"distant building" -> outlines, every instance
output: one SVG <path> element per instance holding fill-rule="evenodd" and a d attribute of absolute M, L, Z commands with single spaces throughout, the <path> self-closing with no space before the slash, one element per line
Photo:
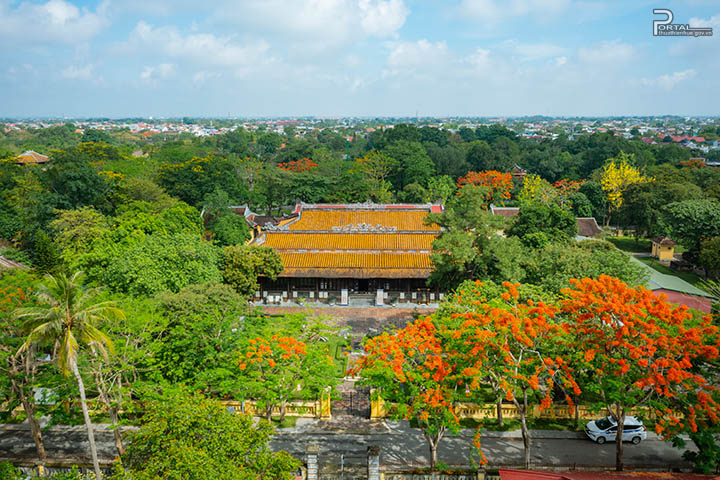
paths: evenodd
<path fill-rule="evenodd" d="M 412 302 L 416 303 L 435 302 L 443 297 L 437 289 L 428 289 L 426 282 L 432 270 L 430 257 L 433 241 L 441 230 L 437 225 L 425 225 L 425 218 L 429 212 L 442 212 L 442 206 L 429 204 L 365 204 L 301 204 L 296 207 L 293 218 L 285 219 L 276 224 L 267 222 L 250 244 L 271 247 L 277 251 L 283 261 L 284 269 L 275 282 L 261 277 L 261 289 L 256 294 L 256 298 L 275 303 L 303 298 L 313 301 L 347 304 L 352 300 L 365 300 L 376 304 Z"/>
<path fill-rule="evenodd" d="M 16 157 L 15 163 L 23 165 L 36 164 L 42 164 L 50 162 L 51 160 L 48 156 L 40 154 L 34 151 L 26 151 Z"/>

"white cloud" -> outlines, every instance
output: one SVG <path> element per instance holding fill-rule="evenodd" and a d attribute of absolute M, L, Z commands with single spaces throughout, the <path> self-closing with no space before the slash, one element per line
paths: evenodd
<path fill-rule="evenodd" d="M 368 37 L 386 38 L 396 36 L 398 31 L 404 24 L 410 12 L 402 0 L 247 0 L 243 2 L 226 2 L 216 8 L 210 19 L 211 23 L 222 25 L 242 26 L 244 31 L 258 36 L 276 39 L 289 39 L 307 49 L 318 50 L 326 50 L 346 43 L 350 41 Z"/>
<path fill-rule="evenodd" d="M 542 21 L 545 21 L 564 12 L 570 6 L 571 0 L 462 0 L 459 9 L 460 14 L 482 22 L 491 23 L 495 23 L 509 18 L 525 16 L 530 16 Z"/>
<path fill-rule="evenodd" d="M 523 62 L 543 60 L 564 55 L 568 50 L 564 47 L 550 43 L 521 43 L 515 40 L 507 40 L 495 48 L 505 55 L 519 60 Z"/>
<path fill-rule="evenodd" d="M 694 78 L 697 72 L 693 69 L 686 69 L 688 70 L 679 71 L 668 74 L 664 74 L 652 79 L 643 78 L 640 83 L 647 86 L 662 88 L 667 91 L 672 90 L 678 83 Z"/>
<path fill-rule="evenodd" d="M 103 3 L 93 12 L 79 8 L 64 0 L 50 0 L 45 3 L 38 4 L 23 2 L 13 8 L 4 2 L 0 2 L 0 38 L 4 38 L 8 42 L 27 45 L 39 45 L 59 43 L 70 44 L 75 44 L 86 41 L 94 37 L 104 29 L 109 23 L 105 15 L 105 4 Z"/>
<path fill-rule="evenodd" d="M 154 84 L 161 80 L 165 80 L 171 78 L 175 75 L 175 67 L 173 64 L 163 63 L 156 66 L 145 66 L 143 70 L 140 74 L 140 79 L 145 82 Z"/>
<path fill-rule="evenodd" d="M 230 37 L 220 37 L 207 33 L 195 33 L 184 35 L 175 27 L 169 26 L 157 28 L 141 20 L 131 34 L 130 41 L 122 47 L 129 51 L 140 48 L 144 50 L 150 49 L 167 56 L 199 65 L 234 68 L 242 72 L 273 60 L 267 56 L 269 45 L 263 41 L 248 42 L 243 44 L 237 43 Z"/>
<path fill-rule="evenodd" d="M 361 12 L 360 23 L 364 32 L 371 36 L 378 37 L 385 37 L 395 35 L 398 30 L 403 26 L 408 15 L 409 11 L 404 4 L 403 0 L 359 0 L 358 6 Z"/>
<path fill-rule="evenodd" d="M 83 66 L 79 66 L 71 65 L 64 69 L 60 73 L 61 77 L 66 79 L 73 80 L 97 80 L 98 78 L 94 70 L 94 65 L 88 64 Z"/>
<path fill-rule="evenodd" d="M 193 74 L 192 80 L 194 85 L 198 86 L 202 85 L 212 78 L 216 78 L 220 76 L 217 72 L 203 71 L 199 71 Z"/>
<path fill-rule="evenodd" d="M 443 41 L 434 43 L 423 39 L 416 42 L 403 42 L 394 44 L 392 49 L 388 56 L 386 64 L 392 73 L 398 73 L 402 71 L 431 70 L 435 70 L 438 66 L 451 60 L 449 50 L 447 44 Z"/>
<path fill-rule="evenodd" d="M 604 41 L 590 47 L 586 47 L 578 49 L 578 59 L 583 62 L 588 64 L 592 64 L 598 67 L 611 67 L 628 62 L 636 56 L 635 48 L 631 45 L 617 40 L 612 41 Z"/>

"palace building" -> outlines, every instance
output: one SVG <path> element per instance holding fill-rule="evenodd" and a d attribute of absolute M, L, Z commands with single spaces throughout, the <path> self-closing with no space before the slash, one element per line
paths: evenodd
<path fill-rule="evenodd" d="M 426 204 L 366 204 L 299 204 L 291 217 L 274 224 L 268 223 L 254 237 L 250 244 L 274 248 L 282 258 L 284 269 L 275 282 L 261 277 L 261 289 L 256 294 L 256 299 L 272 303 L 302 299 L 344 305 L 366 301 L 378 305 L 401 303 L 423 303 L 436 302 L 442 298 L 442 293 L 427 286 L 427 280 L 432 270 L 430 256 L 433 241 L 440 231 L 438 225 L 424 223 L 429 212 L 442 212 L 442 205 Z"/>

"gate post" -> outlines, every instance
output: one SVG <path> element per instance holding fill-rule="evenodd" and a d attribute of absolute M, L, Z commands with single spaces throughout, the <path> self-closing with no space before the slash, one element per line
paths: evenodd
<path fill-rule="evenodd" d="M 369 446 L 367 450 L 368 474 L 367 475 L 368 480 L 380 480 L 380 446 Z"/>
<path fill-rule="evenodd" d="M 318 458 L 319 448 L 315 445 L 307 445 L 306 450 L 307 480 L 318 480 Z"/>

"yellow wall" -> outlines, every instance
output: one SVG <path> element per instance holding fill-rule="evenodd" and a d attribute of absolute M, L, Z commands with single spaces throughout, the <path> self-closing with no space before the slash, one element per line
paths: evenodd
<path fill-rule="evenodd" d="M 671 262 L 674 258 L 674 246 L 665 246 L 652 242 L 652 257 L 659 259 L 662 262 Z"/>

